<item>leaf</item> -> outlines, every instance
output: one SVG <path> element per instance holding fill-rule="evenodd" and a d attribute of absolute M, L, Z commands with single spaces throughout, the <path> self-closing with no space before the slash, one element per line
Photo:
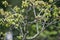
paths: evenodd
<path fill-rule="evenodd" d="M 7 1 L 3 1 L 2 3 L 6 8 L 8 4 L 8 2 Z"/>
<path fill-rule="evenodd" d="M 54 0 L 49 0 L 50 3 L 54 2 L 52 1 Z"/>

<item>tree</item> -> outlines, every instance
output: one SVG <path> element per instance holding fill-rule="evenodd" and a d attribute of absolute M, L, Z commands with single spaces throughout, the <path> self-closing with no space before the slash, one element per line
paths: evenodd
<path fill-rule="evenodd" d="M 3 1 L 2 4 L 3 5 L 5 6 L 6 10 L 5 10 L 2 8 L 0 8 L 0 32 L 3 36 L 4 38 L 2 39 L 4 39 L 6 35 L 5 32 L 6 34 L 9 30 L 9 33 L 11 31 L 13 36 L 13 40 L 36 40 L 34 39 L 39 40 L 56 40 L 60 32 L 59 28 L 60 30 L 60 7 L 56 6 L 56 4 L 54 4 L 58 1 L 48 0 L 50 1 L 40 0 L 22 0 L 22 2 L 20 6 L 16 5 L 17 6 L 13 6 L 13 5 L 8 3 L 7 1 Z"/>

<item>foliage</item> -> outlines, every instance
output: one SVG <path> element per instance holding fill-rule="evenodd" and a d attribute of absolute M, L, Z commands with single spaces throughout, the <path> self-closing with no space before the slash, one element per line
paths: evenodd
<path fill-rule="evenodd" d="M 4 8 L 0 8 L 0 37 L 2 35 L 4 36 L 0 38 L 1 40 L 5 38 L 5 33 L 8 31 L 12 31 L 13 33 L 13 40 L 30 40 L 28 39 L 32 40 L 30 39 L 35 40 L 35 39 L 38 40 L 46 40 L 44 39 L 49 40 L 58 40 L 59 38 L 60 32 L 59 28 L 60 30 L 60 6 L 59 8 L 56 4 L 56 1 L 50 0 L 46 2 L 43 0 L 21 0 L 21 2 L 22 2 L 20 6 L 16 5 L 14 7 L 11 3 L 10 5 L 9 2 L 5 1 L 0 1 L 2 2 L 1 6 L 2 5 L 7 9 L 5 10 Z"/>

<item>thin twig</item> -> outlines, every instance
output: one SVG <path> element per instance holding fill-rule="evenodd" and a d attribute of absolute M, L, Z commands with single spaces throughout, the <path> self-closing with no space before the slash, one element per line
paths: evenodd
<path fill-rule="evenodd" d="M 12 13 L 16 14 L 16 10 L 15 12 L 10 6 L 8 6 L 12 12 Z"/>

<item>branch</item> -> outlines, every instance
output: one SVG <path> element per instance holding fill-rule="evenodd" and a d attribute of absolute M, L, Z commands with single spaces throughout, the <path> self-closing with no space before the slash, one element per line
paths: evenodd
<path fill-rule="evenodd" d="M 60 1 L 60 0 L 53 0 L 55 1 L 51 4 L 53 5 L 59 1 Z"/>
<path fill-rule="evenodd" d="M 35 18 L 36 16 L 35 6 L 33 4 L 33 10 Z"/>
<path fill-rule="evenodd" d="M 56 22 L 54 19 L 52 22 L 48 23 L 46 27 L 50 26 L 52 24 L 58 23 L 60 21 Z"/>
<path fill-rule="evenodd" d="M 30 22 L 27 23 L 32 24 L 38 22 L 36 21 L 38 20 L 34 20 Z"/>
<path fill-rule="evenodd" d="M 37 37 L 45 28 L 45 26 L 44 28 L 45 23 L 43 23 L 43 26 L 40 32 L 39 31 L 38 27 L 38 23 L 36 23 L 37 33 L 36 35 L 35 33 L 35 35 L 31 37 L 27 37 L 27 39 L 33 39 Z"/>
<path fill-rule="evenodd" d="M 42 12 L 43 8 L 41 8 L 39 14 L 39 16 Z"/>
<path fill-rule="evenodd" d="M 12 13 L 16 14 L 16 12 L 9 6 L 8 5 L 9 9 L 13 12 Z"/>
<path fill-rule="evenodd" d="M 35 35 L 31 37 L 27 37 L 26 39 L 33 39 L 37 37 L 38 35 L 44 31 L 46 27 L 51 26 L 49 25 L 53 24 L 58 23 L 54 21 L 54 20 L 48 24 L 46 25 L 48 26 L 44 27 L 46 22 L 43 22 L 42 26 L 43 24 L 43 26 L 40 32 L 39 32 L 38 28 L 38 24 L 36 24 L 37 26 L 36 25 L 37 29 L 37 34 L 35 34 Z M 53 22 L 54 22 L 55 23 L 53 23 Z"/>
<path fill-rule="evenodd" d="M 23 31 L 21 25 L 20 28 L 21 34 L 23 37 Z"/>
<path fill-rule="evenodd" d="M 25 40 L 28 33 L 28 30 L 24 35 L 22 39 L 23 40 Z"/>
<path fill-rule="evenodd" d="M 38 23 L 36 23 L 37 34 L 36 34 L 32 37 L 28 37 L 25 39 L 33 39 L 37 37 L 39 33 L 38 27 Z"/>

